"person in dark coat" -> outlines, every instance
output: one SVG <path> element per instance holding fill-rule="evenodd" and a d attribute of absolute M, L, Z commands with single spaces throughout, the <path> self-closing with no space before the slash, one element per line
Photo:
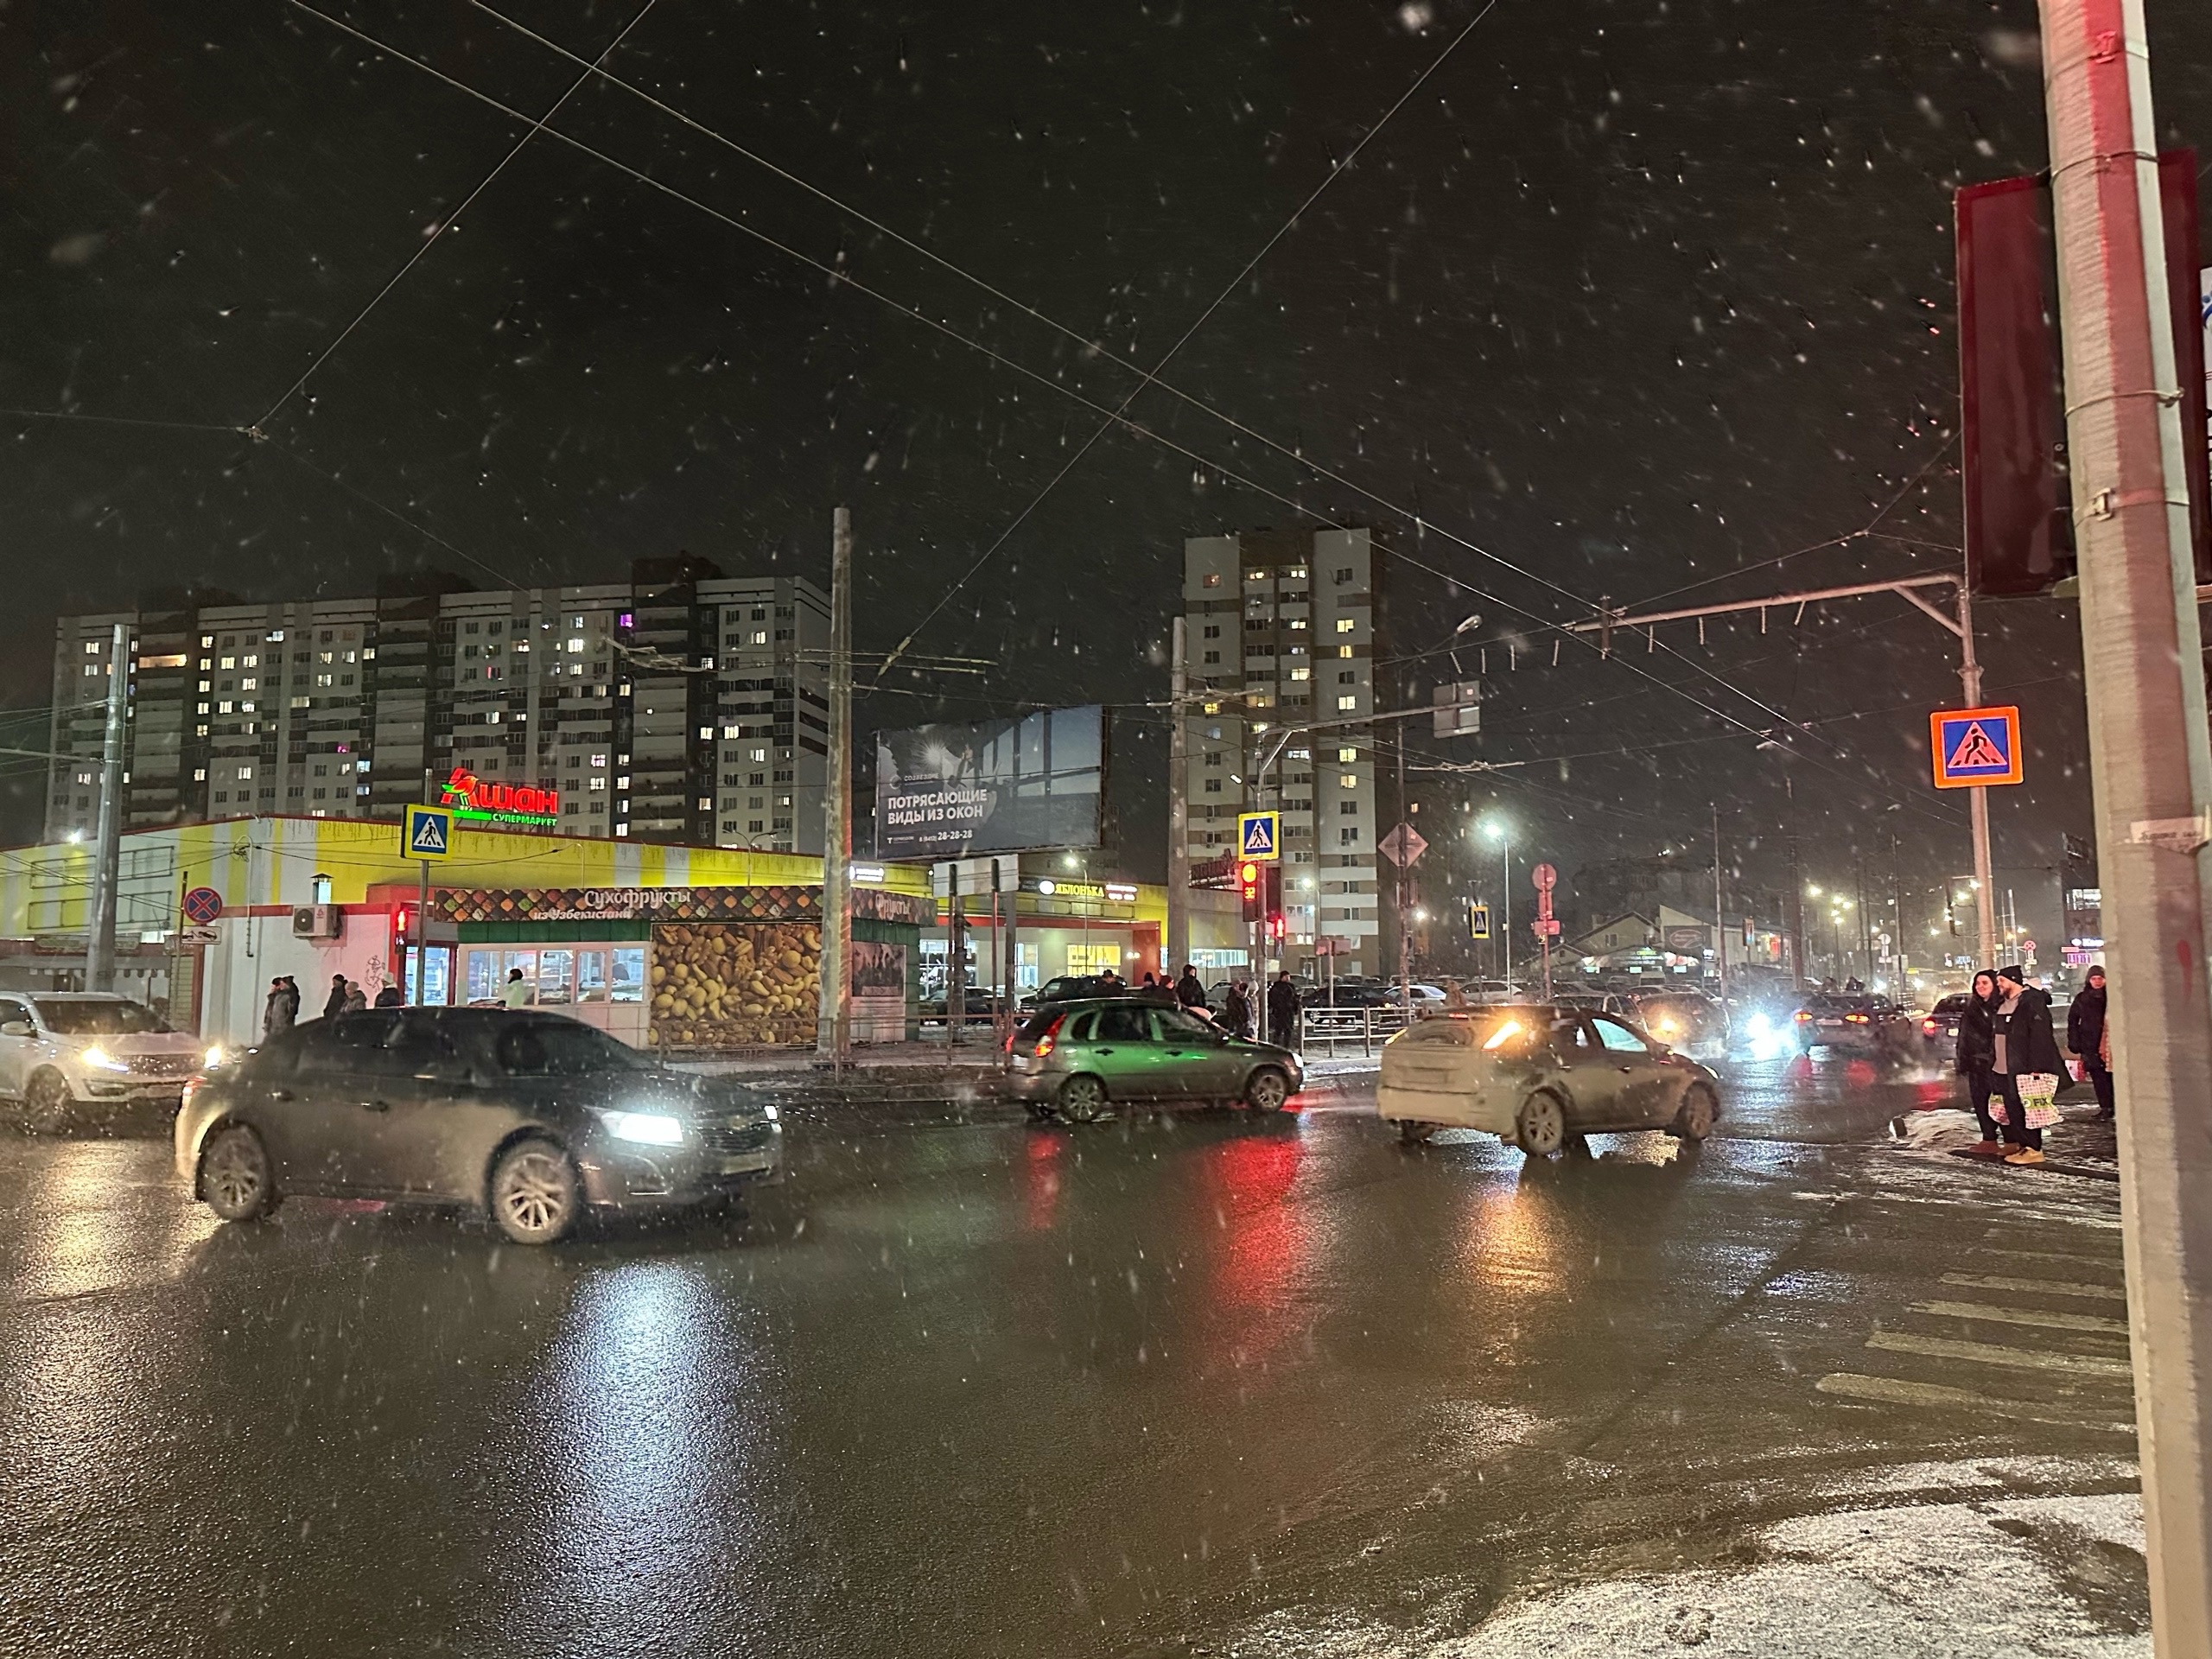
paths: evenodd
<path fill-rule="evenodd" d="M 348 982 L 342 974 L 333 975 L 331 989 L 323 1009 L 323 1017 L 327 1019 L 335 1017 L 346 1009 L 349 988 Z"/>
<path fill-rule="evenodd" d="M 1289 971 L 1285 969 L 1267 991 L 1268 1041 L 1277 1046 L 1294 1050 L 1299 1046 L 1300 1003 L 1298 988 Z"/>
<path fill-rule="evenodd" d="M 2089 969 L 2084 988 L 2078 994 L 2069 1010 L 2067 1045 L 2082 1062 L 2084 1079 L 2092 1083 L 2099 1104 L 2099 1116 L 2111 1120 L 2115 1115 L 2113 1073 L 2105 1059 L 2107 1012 L 2107 977 L 2102 965 Z"/>
<path fill-rule="evenodd" d="M 1233 980 L 1225 995 L 1223 1025 L 1230 1034 L 1240 1039 L 1249 1039 L 1251 1033 L 1252 1011 L 1243 981 Z"/>
<path fill-rule="evenodd" d="M 296 1015 L 297 1000 L 296 992 L 288 993 L 286 980 L 280 976 L 272 979 L 264 1005 L 263 1035 L 264 1039 L 292 1027 Z"/>
<path fill-rule="evenodd" d="M 372 1006 L 377 1008 L 396 1007 L 404 1006 L 404 995 L 397 982 L 388 982 L 377 994 Z"/>
<path fill-rule="evenodd" d="M 2044 1162 L 2041 1129 L 2028 1127 L 2016 1079 L 2024 1074 L 2045 1073 L 2063 1078 L 2066 1071 L 2052 1026 L 2050 996 L 2038 988 L 2026 984 L 2023 969 L 2009 965 L 1998 970 L 1999 1006 L 1994 1021 L 1996 1039 L 1993 1071 L 2002 1085 L 2007 1112 L 2005 1135 L 2015 1148 L 2005 1160 L 2008 1164 L 2028 1165 Z"/>
<path fill-rule="evenodd" d="M 1981 1134 L 1980 1142 L 1971 1150 L 1986 1156 L 1999 1151 L 2000 1135 L 1987 1105 L 1993 1092 L 2000 1090 L 1994 1078 L 1995 1040 L 1994 1014 L 1998 1001 L 1996 977 L 1986 969 L 1975 973 L 1958 1027 L 1954 1069 L 1966 1081 L 1970 1103 Z"/>
<path fill-rule="evenodd" d="M 1194 964 L 1185 963 L 1174 986 L 1176 1000 L 1182 1007 L 1203 1010 L 1206 1006 L 1205 991 L 1196 973 Z"/>

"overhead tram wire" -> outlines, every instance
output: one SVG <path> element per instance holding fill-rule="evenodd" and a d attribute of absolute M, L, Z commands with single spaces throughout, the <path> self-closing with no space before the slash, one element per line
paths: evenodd
<path fill-rule="evenodd" d="M 1120 410 L 1112 410 L 912 307 L 902 303 L 845 272 L 837 270 L 639 169 L 554 127 L 542 126 L 546 135 L 613 168 L 825 275 L 835 285 L 852 288 L 922 325 L 1033 381 L 1105 416 L 1105 426 L 1119 425 L 1136 435 L 1179 454 L 1324 524 L 1344 528 L 1326 515 L 1243 476 L 1229 467 L 1126 417 L 1127 399 Z M 531 123 L 532 118 L 463 81 L 302 0 L 287 0 L 289 3 L 390 56 L 410 64 L 437 79 L 519 122 Z M 1624 667 L 1654 685 L 1674 693 L 1708 715 L 1740 729 L 1745 734 L 1765 739 L 1768 732 L 1748 723 L 1621 658 Z M 1383 550 L 1440 580 L 1466 588 L 1495 603 L 1529 617 L 1543 628 L 1556 628 L 1556 623 L 1501 596 L 1473 588 L 1462 579 L 1403 550 L 1384 545 Z M 1792 729 L 1797 729 L 1789 717 L 1707 671 L 1700 671 Z M 1299 210 L 1302 213 L 1385 123 L 1378 122 Z M 1491 2 L 1455 39 L 1453 47 L 1497 3 Z M 1422 81 L 1417 79 L 1389 113 L 1394 115 Z M 1240 283 L 1268 250 L 1263 249 L 1238 276 Z M 1561 588 L 1580 607 L 1589 608 L 1589 601 Z M 1569 635 L 1593 652 L 1599 648 L 1582 635 Z M 1295 220 L 1295 214 L 1268 245 L 1270 248 Z M 1444 59 L 1440 56 L 1421 78 L 1424 80 Z M 887 668 L 898 659 L 895 650 L 885 664 Z M 1184 336 L 1185 341 L 1198 326 L 1195 322 Z M 1414 523 L 1425 524 L 1416 515 L 1406 514 Z M 919 624 L 907 636 L 907 644 L 919 629 Z M 1461 540 L 1440 530 L 1449 540 Z M 1216 308 L 1230 289 L 1214 302 Z M 931 615 L 946 602 L 942 599 Z M 1478 553 L 1486 551 L 1465 543 Z"/>
<path fill-rule="evenodd" d="M 219 423 L 123 416 L 70 410 L 40 410 L 0 406 L 0 417 L 96 424 L 225 435 L 233 436 L 249 435 L 247 428 Z"/>
<path fill-rule="evenodd" d="M 1495 8 L 1499 0 L 1485 0 L 1485 3 L 1347 153 L 1211 301 L 1102 424 L 945 593 L 887 659 L 884 668 L 891 666 L 909 643 L 995 556 L 1001 546 L 1116 423 L 1121 421 L 1132 404 L 1236 289 L 1242 284 L 1336 180 L 1351 168 L 1357 156 Z"/>
<path fill-rule="evenodd" d="M 430 251 L 515 157 L 592 76 L 594 67 L 588 67 L 500 159 L 452 213 L 445 216 L 410 256 L 252 426 L 258 435 L 385 299 Z M 601 52 L 600 60 L 602 64 L 652 10 L 657 0 L 644 0 L 644 4 Z"/>

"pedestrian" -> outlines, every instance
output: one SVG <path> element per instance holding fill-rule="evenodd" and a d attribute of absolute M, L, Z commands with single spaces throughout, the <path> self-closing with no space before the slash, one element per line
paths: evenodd
<path fill-rule="evenodd" d="M 1243 980 L 1233 980 L 1225 995 L 1223 1024 L 1231 1035 L 1240 1039 L 1249 1039 L 1253 1010 Z"/>
<path fill-rule="evenodd" d="M 347 1013 L 365 1011 L 370 1005 L 364 986 L 359 982 L 348 982 L 344 1010 Z"/>
<path fill-rule="evenodd" d="M 2022 968 L 2010 964 L 1998 970 L 1999 1006 L 1995 1016 L 1994 1071 L 2002 1086 L 2006 1113 L 2006 1138 L 2015 1147 L 2004 1160 L 2007 1164 L 2024 1166 L 2043 1163 L 2042 1128 L 2057 1119 L 2053 1097 L 2064 1065 L 2052 1027 L 2050 997 L 2038 988 L 2028 985 Z"/>
<path fill-rule="evenodd" d="M 531 1002 L 531 988 L 525 979 L 523 970 L 519 967 L 511 969 L 508 979 L 503 989 L 502 1001 L 505 1007 L 511 1009 L 526 1007 Z"/>
<path fill-rule="evenodd" d="M 1993 1156 L 2001 1151 L 2000 1135 L 1988 1108 L 1992 1092 L 1999 1087 L 1994 1080 L 1995 1042 L 1994 1014 L 1999 999 L 1994 972 L 1986 969 L 1975 973 L 1958 1027 L 1954 1069 L 1966 1082 L 1970 1104 L 1980 1132 L 1980 1141 L 1970 1149 L 1979 1155 Z"/>
<path fill-rule="evenodd" d="M 1297 987 L 1289 970 L 1281 970 L 1278 979 L 1268 988 L 1267 994 L 1268 1041 L 1279 1046 L 1294 1050 L 1299 1046 L 1300 1001 Z"/>
<path fill-rule="evenodd" d="M 348 982 L 341 973 L 333 976 L 331 988 L 323 1010 L 323 1017 L 327 1019 L 336 1017 L 346 1008 Z"/>
<path fill-rule="evenodd" d="M 1206 994 L 1192 963 L 1185 963 L 1174 986 L 1175 997 L 1179 1004 L 1187 1008 L 1204 1009 L 1206 1006 Z"/>
<path fill-rule="evenodd" d="M 2067 1044 L 2081 1062 L 2083 1080 L 2092 1083 L 2099 1104 L 2098 1116 L 2107 1121 L 2115 1116 L 2113 1084 L 2109 1057 L 2107 977 L 2103 966 L 2090 967 L 2083 990 L 2075 998 L 2068 1014 Z"/>
<path fill-rule="evenodd" d="M 287 995 L 286 982 L 283 976 L 272 977 L 264 1005 L 262 1032 L 264 1040 L 292 1027 L 296 1011 L 296 996 Z"/>
<path fill-rule="evenodd" d="M 404 995 L 397 982 L 388 982 L 378 990 L 372 1005 L 378 1009 L 404 1007 Z"/>
<path fill-rule="evenodd" d="M 302 995 L 296 978 L 289 975 L 283 976 L 282 982 L 285 1001 L 284 1018 L 287 1027 L 296 1023 L 302 1001 Z"/>

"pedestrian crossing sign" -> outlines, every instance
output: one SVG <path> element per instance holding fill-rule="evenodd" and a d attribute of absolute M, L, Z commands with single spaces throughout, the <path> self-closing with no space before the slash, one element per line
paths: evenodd
<path fill-rule="evenodd" d="M 1239 856 L 1243 859 L 1277 861 L 1280 856 L 1280 812 L 1270 810 L 1240 814 L 1238 821 Z"/>
<path fill-rule="evenodd" d="M 1935 785 L 1939 788 L 1958 788 L 2018 784 L 2024 780 L 2018 709 L 2015 706 L 1936 711 L 1930 715 L 1930 746 Z"/>
<path fill-rule="evenodd" d="M 404 821 L 402 855 L 423 859 L 444 859 L 452 856 L 454 816 L 450 810 L 417 805 L 407 806 Z"/>

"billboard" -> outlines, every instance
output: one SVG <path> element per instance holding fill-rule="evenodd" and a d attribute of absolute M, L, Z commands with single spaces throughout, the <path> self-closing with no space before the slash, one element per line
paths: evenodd
<path fill-rule="evenodd" d="M 1097 704 L 973 723 L 932 725 L 878 734 L 875 779 L 876 856 L 893 859 L 950 858 L 1025 849 L 1096 847 L 1099 843 L 1106 755 L 1104 709 Z"/>

